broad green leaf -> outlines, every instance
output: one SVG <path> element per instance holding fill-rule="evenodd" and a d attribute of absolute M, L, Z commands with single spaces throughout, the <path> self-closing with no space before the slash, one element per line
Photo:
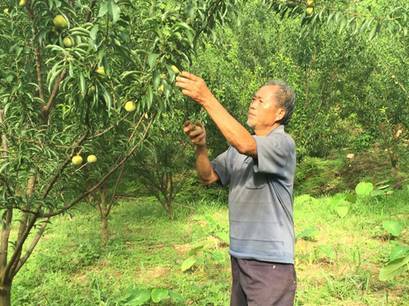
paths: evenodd
<path fill-rule="evenodd" d="M 385 220 L 387 221 L 383 221 L 383 228 L 391 235 L 395 237 L 398 237 L 401 233 L 402 232 L 404 227 L 403 226 L 400 222 L 392 220 Z"/>
<path fill-rule="evenodd" d="M 150 290 L 144 289 L 139 289 L 136 293 L 132 295 L 132 299 L 129 302 L 130 305 L 136 305 L 134 306 L 145 305 L 151 298 L 151 294 Z"/>
<path fill-rule="evenodd" d="M 181 271 L 184 272 L 190 269 L 195 265 L 197 260 L 196 261 L 196 257 L 192 256 L 188 258 L 182 263 L 181 267 Z"/>
<path fill-rule="evenodd" d="M 190 256 L 195 255 L 204 248 L 204 244 L 200 244 L 196 246 L 194 246 L 191 250 L 190 248 L 189 254 Z"/>
<path fill-rule="evenodd" d="M 368 182 L 361 182 L 355 187 L 355 191 L 358 196 L 365 197 L 370 195 L 374 188 L 372 183 Z"/>
<path fill-rule="evenodd" d="M 297 240 L 298 239 L 301 239 L 311 241 L 315 240 L 315 236 L 317 235 L 318 231 L 315 227 L 308 227 L 296 235 Z"/>
<path fill-rule="evenodd" d="M 220 251 L 216 250 L 211 253 L 212 260 L 216 263 L 217 263 L 221 264 L 225 262 L 225 254 L 227 254 L 223 251 Z"/>
<path fill-rule="evenodd" d="M 337 214 L 340 218 L 343 218 L 348 214 L 349 210 L 349 206 L 344 205 L 340 205 L 334 208 L 334 209 Z"/>
<path fill-rule="evenodd" d="M 409 264 L 409 256 L 401 258 L 392 261 L 388 263 L 385 267 L 381 268 L 379 275 L 379 279 L 382 281 L 387 281 L 391 280 L 395 277 L 403 273 L 408 269 L 407 265 Z"/>
<path fill-rule="evenodd" d="M 226 244 L 229 244 L 230 243 L 229 234 L 223 231 L 216 231 L 214 235 Z"/>
<path fill-rule="evenodd" d="M 111 13 L 114 25 L 119 19 L 120 17 L 120 12 L 121 12 L 120 8 L 116 3 L 112 1 L 111 8 Z"/>
<path fill-rule="evenodd" d="M 101 5 L 99 10 L 98 17 L 102 17 L 105 16 L 108 11 L 108 1 L 104 1 Z"/>
<path fill-rule="evenodd" d="M 331 245 L 320 245 L 318 249 L 318 253 L 321 259 L 322 258 L 327 258 L 331 260 L 335 260 L 336 258 L 336 253 L 334 249 Z"/>
<path fill-rule="evenodd" d="M 174 303 L 177 305 L 181 305 L 186 303 L 182 303 L 184 302 L 184 297 L 179 294 L 173 291 L 172 290 L 169 294 L 172 301 Z"/>
<path fill-rule="evenodd" d="M 169 290 L 167 289 L 160 289 L 156 288 L 152 290 L 151 295 L 152 300 L 154 303 L 158 303 L 164 300 L 169 298 Z"/>
<path fill-rule="evenodd" d="M 396 260 L 404 257 L 409 256 L 409 246 L 399 244 L 395 244 L 391 251 L 390 255 L 389 256 L 390 261 Z"/>
<path fill-rule="evenodd" d="M 150 53 L 148 57 L 148 63 L 150 68 L 154 68 L 153 67 L 156 61 L 159 56 L 159 54 L 154 53 Z"/>

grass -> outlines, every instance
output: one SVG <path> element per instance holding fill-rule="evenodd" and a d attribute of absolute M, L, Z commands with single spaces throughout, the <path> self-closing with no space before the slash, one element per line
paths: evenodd
<path fill-rule="evenodd" d="M 33 255 L 15 279 L 13 290 L 13 305 L 125 305 L 127 298 L 138 289 L 166 288 L 179 297 L 175 305 L 229 305 L 230 265 L 227 246 L 221 237 L 227 232 L 227 205 L 221 200 L 212 200 L 204 194 L 203 199 L 194 203 L 180 201 L 176 206 L 176 219 L 170 222 L 159 204 L 152 198 L 147 197 L 119 203 L 114 209 L 110 220 L 111 240 L 104 249 L 100 244 L 98 215 L 95 210 L 87 206 L 79 207 L 72 215 L 55 218 Z M 386 236 L 382 227 L 382 221 L 389 219 L 400 220 L 406 227 L 398 241 L 409 244 L 409 190 L 397 191 L 391 195 L 352 204 L 347 216 L 341 218 L 332 209 L 334 197 L 313 198 L 308 196 L 297 197 L 295 202 L 295 220 L 296 232 L 300 233 L 309 228 L 315 229 L 313 237 L 306 236 L 296 241 L 296 264 L 298 283 L 296 305 L 409 305 L 409 280 L 407 272 L 390 282 L 381 282 L 378 278 L 379 269 L 387 262 L 391 247 L 390 238 Z M 196 263 L 191 269 L 181 272 L 181 265 L 192 253 Z M 161 305 L 169 305 L 170 301 L 164 301 Z"/>

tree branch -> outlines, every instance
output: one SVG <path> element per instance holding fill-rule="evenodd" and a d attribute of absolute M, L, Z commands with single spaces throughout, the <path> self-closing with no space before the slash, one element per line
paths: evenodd
<path fill-rule="evenodd" d="M 42 107 L 42 113 L 45 121 L 49 120 L 48 119 L 49 114 L 51 110 L 51 109 L 55 103 L 54 104 L 60 85 L 61 81 L 63 80 L 66 74 L 66 70 L 64 69 L 58 77 L 55 82 L 50 96 L 46 105 Z"/>
<path fill-rule="evenodd" d="M 54 212 L 47 213 L 41 215 L 41 217 L 48 218 L 61 214 L 71 208 L 87 196 L 92 193 L 108 180 L 109 177 L 122 165 L 127 161 L 136 150 L 146 137 L 149 130 L 152 124 L 153 118 L 147 126 L 143 135 L 139 142 L 131 148 L 131 149 L 119 163 L 113 166 L 109 172 L 95 185 L 68 204 L 62 208 Z"/>
<path fill-rule="evenodd" d="M 48 195 L 54 185 L 71 159 L 75 151 L 87 138 L 89 131 L 88 129 L 85 134 L 76 142 L 74 144 L 72 147 L 70 155 L 69 155 L 56 171 L 55 175 L 53 177 L 50 181 L 45 190 L 43 195 L 43 199 L 45 199 Z"/>
<path fill-rule="evenodd" d="M 122 178 L 124 170 L 124 163 L 121 167 L 120 172 L 117 178 L 112 194 L 111 200 L 108 205 L 107 211 L 106 212 L 106 216 L 109 216 L 111 209 L 112 209 L 118 185 Z"/>
<path fill-rule="evenodd" d="M 1 282 L 4 283 L 4 281 L 7 277 L 7 273 L 2 269 L 7 266 L 8 249 L 10 233 L 11 229 L 11 225 L 13 213 L 13 209 L 11 208 L 7 208 L 6 212 L 4 214 L 3 219 L 1 231 L 0 252 L 0 266 L 2 273 L 3 271 L 5 272 L 0 275 Z"/>
<path fill-rule="evenodd" d="M 18 257 L 21 253 L 22 248 L 29 234 L 37 219 L 37 215 L 33 215 L 32 218 L 28 217 L 28 220 L 27 225 L 23 233 L 20 240 L 16 241 L 17 242 L 12 256 L 6 267 L 4 274 L 4 275 L 10 279 L 11 279 L 12 275 L 12 270 L 11 270 L 15 263 L 15 262 L 20 259 Z"/>
<path fill-rule="evenodd" d="M 20 241 L 22 238 L 28 224 L 29 217 L 29 213 L 23 213 L 22 219 L 21 219 L 18 233 L 16 241 Z M 27 199 L 31 199 L 33 195 L 36 183 L 37 178 L 36 174 L 32 174 L 29 178 L 27 185 L 26 193 Z M 16 259 L 12 264 L 11 271 L 11 278 L 14 273 L 13 272 L 21 256 L 22 249 L 19 250 L 21 251 L 17 254 Z"/>
<path fill-rule="evenodd" d="M 38 89 L 40 99 L 44 102 L 45 102 L 45 98 L 43 88 L 42 76 L 41 51 L 39 47 L 35 47 L 34 44 L 35 38 L 37 35 L 38 31 L 36 25 L 35 26 L 34 14 L 33 9 L 32 11 L 30 0 L 28 0 L 25 7 L 27 8 L 28 15 L 32 22 L 32 30 L 33 32 L 32 45 L 34 49 L 35 61 L 36 74 Z"/>
<path fill-rule="evenodd" d="M 35 247 L 38 243 L 45 230 L 46 226 L 48 225 L 49 219 L 48 217 L 41 226 L 34 238 L 30 246 L 27 250 L 25 254 L 17 263 L 14 267 L 12 271 L 12 277 L 14 277 L 25 263 L 32 253 Z"/>
<path fill-rule="evenodd" d="M 8 248 L 9 240 L 11 228 L 11 224 L 13 215 L 13 209 L 9 207 L 6 210 L 3 216 L 3 220 L 2 224 L 0 242 L 0 264 L 1 272 L 4 272 L 0 276 L 4 284 L 4 280 L 7 276 L 7 272 L 2 269 L 7 266 Z M 2 157 L 6 160 L 8 157 L 8 149 L 7 138 L 5 134 L 1 134 Z M 0 108 L 0 124 L 3 124 L 4 120 L 4 110 Z M 9 189 L 7 182 L 6 181 L 6 185 Z"/>

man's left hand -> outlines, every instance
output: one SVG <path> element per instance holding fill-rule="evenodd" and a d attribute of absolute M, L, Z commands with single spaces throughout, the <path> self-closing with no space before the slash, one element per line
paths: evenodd
<path fill-rule="evenodd" d="M 189 97 L 201 105 L 203 105 L 207 102 L 214 98 L 213 94 L 211 92 L 203 79 L 197 76 L 185 71 L 183 71 L 176 79 L 176 86 L 180 87 L 184 95 Z"/>

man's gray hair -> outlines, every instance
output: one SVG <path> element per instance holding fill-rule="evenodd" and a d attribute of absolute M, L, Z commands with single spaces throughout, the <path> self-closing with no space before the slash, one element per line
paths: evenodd
<path fill-rule="evenodd" d="M 286 125 L 289 123 L 295 107 L 295 94 L 293 90 L 288 84 L 283 81 L 279 80 L 270 80 L 264 85 L 267 86 L 277 86 L 279 89 L 279 97 L 278 101 L 280 107 L 284 107 L 285 111 L 285 115 L 281 121 L 280 122 L 281 124 Z"/>

